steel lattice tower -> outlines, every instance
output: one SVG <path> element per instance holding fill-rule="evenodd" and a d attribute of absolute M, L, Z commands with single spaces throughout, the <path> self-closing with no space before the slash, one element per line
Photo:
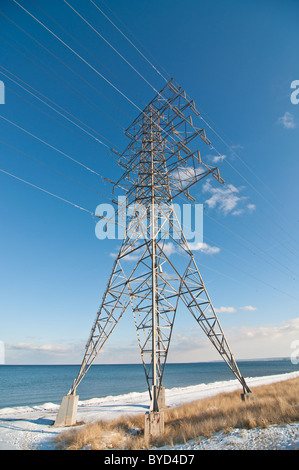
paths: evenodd
<path fill-rule="evenodd" d="M 174 208 L 173 199 L 179 196 L 186 196 L 188 200 L 194 201 L 188 188 L 210 175 L 223 184 L 218 168 L 203 163 L 197 146 L 199 137 L 205 144 L 210 145 L 204 130 L 192 124 L 194 117 L 199 116 L 193 101 L 188 99 L 184 91 L 170 80 L 128 128 L 126 134 L 130 139 L 130 143 L 119 159 L 119 163 L 124 169 L 122 178 L 113 184 L 113 194 L 118 190 L 126 192 L 125 206 L 117 208 L 118 224 L 126 228 L 124 239 L 116 259 L 93 326 L 79 372 L 65 400 L 76 396 L 76 389 L 121 318 L 129 307 L 132 309 L 151 403 L 150 411 L 159 414 L 159 400 L 162 388 L 162 382 L 175 318 L 180 300 L 187 308 L 243 387 L 244 396 L 250 391 L 235 361 L 216 314 Z M 180 257 L 180 263 L 170 260 L 169 250 L 170 243 Z M 64 418 L 57 419 L 57 424 L 65 422 L 65 416 L 71 412 L 62 410 L 63 403 L 60 410 Z M 137 261 L 132 264 L 127 261 L 133 258 Z"/>

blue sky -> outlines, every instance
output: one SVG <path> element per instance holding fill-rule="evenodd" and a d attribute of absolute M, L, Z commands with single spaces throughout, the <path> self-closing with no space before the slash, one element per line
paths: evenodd
<path fill-rule="evenodd" d="M 290 356 L 293 342 L 299 338 L 298 287 L 298 152 L 299 106 L 291 102 L 291 82 L 298 79 L 299 5 L 297 1 L 168 0 L 132 1 L 110 0 L 109 9 L 100 0 L 94 1 L 146 56 L 161 74 L 173 77 L 194 100 L 204 119 L 217 133 L 206 127 L 207 136 L 223 158 L 208 148 L 201 154 L 207 163 L 217 163 L 224 179 L 235 194 L 209 180 L 197 185 L 191 193 L 204 205 L 204 250 L 195 252 L 196 259 L 210 296 L 236 358 Z M 124 149 L 128 142 L 122 131 L 154 96 L 153 87 L 159 90 L 165 85 L 162 77 L 89 1 L 72 0 L 68 2 L 139 71 L 151 86 L 134 70 L 62 0 L 46 1 L 19 0 L 20 4 L 114 85 L 120 93 L 12 0 L 8 0 L 0 6 L 0 78 L 5 84 L 5 104 L 0 106 L 0 169 L 5 171 L 93 212 L 99 203 L 108 202 L 109 188 L 96 173 L 114 179 L 122 173 L 109 154 L 109 146 Z M 95 235 L 95 222 L 91 215 L 0 171 L 0 286 L 0 340 L 5 343 L 6 364 L 79 363 L 109 275 L 118 241 L 99 241 Z M 191 318 L 178 311 L 169 358 L 172 362 L 203 361 L 219 359 Z M 98 361 L 106 363 L 139 362 L 139 353 L 132 315 L 129 310 L 102 352 Z M 52 108 L 68 116 L 69 120 L 65 119 Z M 37 99 L 33 94 L 38 96 L 53 109 Z M 93 135 L 107 145 L 98 143 Z"/>

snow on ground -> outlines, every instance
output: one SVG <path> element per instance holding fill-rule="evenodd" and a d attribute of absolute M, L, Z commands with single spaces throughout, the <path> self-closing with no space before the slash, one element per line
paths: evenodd
<path fill-rule="evenodd" d="M 233 429 L 230 433 L 218 432 L 210 438 L 199 438 L 188 442 L 182 445 L 177 445 L 173 448 L 177 450 L 248 450 L 299 450 L 299 423 L 291 423 L 293 424 L 269 426 L 267 429 L 256 428 L 247 430 L 243 429 Z M 173 449 L 172 447 L 166 446 L 158 449 L 161 450 Z"/>
<path fill-rule="evenodd" d="M 59 407 L 60 406 L 52 403 L 46 403 L 39 406 L 26 406 L 0 409 L 0 450 L 26 450 L 30 449 L 47 450 L 55 450 L 53 439 L 66 428 L 52 427 Z M 299 448 L 299 422 L 290 425 L 280 426 L 272 426 L 267 429 L 255 429 L 247 430 L 235 429 L 231 432 L 226 434 L 219 432 L 209 439 L 203 438 L 191 441 L 183 445 L 178 445 L 174 449 L 262 449 L 266 448 L 277 449 L 290 449 Z M 143 393 L 130 393 L 125 395 L 96 398 L 84 401 L 79 401 L 77 421 L 91 422 L 101 419 L 110 419 L 125 414 L 145 413 L 149 407 L 148 391 Z M 240 389 L 240 383 L 236 380 L 232 380 L 179 388 L 174 388 L 165 390 L 167 406 L 174 406 L 215 395 L 222 392 L 227 392 Z M 299 377 L 299 372 L 252 378 L 247 378 L 247 382 L 250 387 L 268 384 L 292 378 Z"/>

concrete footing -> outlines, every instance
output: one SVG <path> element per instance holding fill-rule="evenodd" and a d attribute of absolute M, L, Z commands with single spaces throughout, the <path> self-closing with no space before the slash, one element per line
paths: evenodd
<path fill-rule="evenodd" d="M 161 386 L 160 389 L 160 391 L 158 399 L 158 406 L 159 410 L 165 409 L 166 408 L 165 395 L 165 388 Z"/>
<path fill-rule="evenodd" d="M 241 393 L 241 397 L 242 401 L 254 401 L 254 395 L 252 393 L 248 393 L 249 392 L 245 393 Z"/>
<path fill-rule="evenodd" d="M 77 395 L 68 395 L 63 397 L 60 407 L 55 420 L 54 426 L 58 427 L 71 426 L 76 424 L 77 413 L 77 409 L 79 396 Z"/>
<path fill-rule="evenodd" d="M 154 412 L 150 412 L 145 414 L 145 420 L 144 435 L 145 439 L 149 439 L 151 437 L 158 437 L 164 434 L 164 413 L 162 412 Z"/>

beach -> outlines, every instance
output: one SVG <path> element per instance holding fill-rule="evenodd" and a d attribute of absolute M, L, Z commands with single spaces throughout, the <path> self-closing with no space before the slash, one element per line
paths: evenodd
<path fill-rule="evenodd" d="M 49 402 L 40 405 L 8 407 L 0 409 L 0 450 L 56 450 L 54 438 L 67 428 L 58 428 L 53 425 L 59 405 Z M 271 426 L 266 429 L 257 429 L 243 430 L 235 429 L 225 434 L 220 432 L 208 439 L 197 440 L 175 446 L 174 449 L 188 450 L 213 449 L 217 450 L 226 449 L 260 449 L 262 445 L 270 449 L 293 449 L 299 447 L 299 422 L 282 426 Z M 79 397 L 77 421 L 88 423 L 103 419 L 110 419 L 126 414 L 146 413 L 149 407 L 149 399 L 148 392 L 137 393 L 136 392 L 115 396 L 109 396 L 80 401 Z M 228 392 L 241 389 L 239 382 L 235 380 L 229 380 L 182 387 L 176 387 L 165 390 L 166 400 L 166 405 L 170 407 L 216 395 L 222 392 Z M 247 378 L 247 382 L 251 388 L 294 378 L 299 377 L 299 371 L 282 374 Z"/>

